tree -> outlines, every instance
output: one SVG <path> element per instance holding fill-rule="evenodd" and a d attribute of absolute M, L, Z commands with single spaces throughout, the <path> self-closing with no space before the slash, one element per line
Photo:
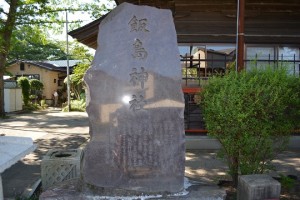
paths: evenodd
<path fill-rule="evenodd" d="M 69 55 L 71 59 L 81 60 L 84 62 L 82 63 L 86 63 L 90 64 L 93 58 L 93 56 L 87 48 L 78 42 L 76 41 L 69 43 L 69 49 L 70 47 L 69 54 L 71 55 Z M 66 47 L 66 45 L 63 46 Z"/>
<path fill-rule="evenodd" d="M 50 40 L 44 32 L 39 27 L 35 25 L 35 26 L 24 25 L 22 26 L 16 27 L 13 33 L 10 51 L 9 51 L 7 59 L 7 63 L 17 60 L 61 60 L 66 59 L 66 54 L 63 49 L 60 43 L 56 43 Z"/>
<path fill-rule="evenodd" d="M 299 78 L 287 75 L 286 71 L 282 69 L 274 70 L 268 69 L 266 70 L 256 70 L 238 73 L 233 71 L 223 77 L 215 77 L 210 80 L 208 85 L 204 89 L 201 100 L 201 104 L 204 112 L 204 118 L 209 135 L 218 139 L 222 146 L 223 153 L 227 161 L 234 184 L 236 186 L 239 173 L 243 174 L 262 173 L 270 167 L 270 163 L 278 151 L 282 150 L 286 143 L 291 131 L 299 121 L 299 111 L 300 83 Z"/>
<path fill-rule="evenodd" d="M 102 10 L 99 9 L 99 5 L 101 0 L 95 0 L 94 3 L 88 3 L 90 4 L 82 3 L 80 5 L 80 0 L 75 0 L 71 1 L 67 0 L 5 0 L 9 6 L 9 11 L 7 12 L 2 8 L 0 8 L 0 116 L 5 116 L 4 107 L 4 88 L 3 77 L 8 54 L 10 49 L 11 41 L 12 34 L 17 25 L 32 24 L 39 24 L 41 28 L 50 27 L 55 27 L 56 24 L 62 25 L 65 21 L 60 16 L 59 12 L 65 12 L 67 9 L 69 12 L 82 11 L 87 11 L 95 15 L 97 13 L 101 15 L 101 12 L 107 10 L 107 6 L 100 7 Z"/>
<path fill-rule="evenodd" d="M 78 65 L 74 67 L 72 74 L 69 76 L 70 80 L 70 89 L 71 91 L 74 95 L 76 99 L 81 100 L 82 96 L 81 95 L 84 91 L 85 84 L 83 80 L 83 77 L 87 69 L 90 67 L 93 57 L 89 50 L 77 42 L 72 42 L 70 45 L 70 58 L 78 60 L 82 60 L 82 62 L 77 64 Z M 67 81 L 67 78 L 65 78 L 64 82 L 66 85 Z"/>
<path fill-rule="evenodd" d="M 1 19 L 1 24 L 0 29 L 1 27 L 0 34 L 0 117 L 2 117 L 5 115 L 4 104 L 4 83 L 3 79 L 4 73 L 4 68 L 6 61 L 7 56 L 10 46 L 10 42 L 13 29 L 15 25 L 17 9 L 18 9 L 19 0 L 11 0 L 10 2 L 10 6 L 6 21 L 2 20 Z"/>
<path fill-rule="evenodd" d="M 70 88 L 72 92 L 77 100 L 81 100 L 81 94 L 84 90 L 85 84 L 83 80 L 83 77 L 86 71 L 90 66 L 90 62 L 86 62 L 84 63 L 80 63 L 74 68 L 73 73 L 73 74 L 69 76 L 70 80 L 70 84 L 71 88 Z M 65 85 L 67 82 L 67 77 L 64 81 Z"/>
<path fill-rule="evenodd" d="M 25 25 L 16 28 L 13 33 L 11 48 L 8 55 L 7 61 L 8 63 L 17 60 L 67 60 L 66 47 L 66 41 L 58 41 L 60 40 L 53 41 L 47 37 L 47 35 L 36 26 L 29 26 Z M 93 57 L 87 48 L 81 44 L 80 45 L 77 41 L 69 42 L 69 59 L 82 60 L 91 61 Z"/>

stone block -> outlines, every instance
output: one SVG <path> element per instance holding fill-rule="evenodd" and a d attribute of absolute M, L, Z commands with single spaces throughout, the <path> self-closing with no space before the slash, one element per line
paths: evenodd
<path fill-rule="evenodd" d="M 98 46 L 92 65 L 85 75 L 85 79 L 88 88 L 87 97 L 87 112 L 89 116 L 91 141 L 86 146 L 82 169 L 82 176 L 85 183 L 98 187 L 121 189 L 137 191 L 144 193 L 169 192 L 173 193 L 183 190 L 185 154 L 184 123 L 184 100 L 181 85 L 181 68 L 175 28 L 171 11 L 147 6 L 139 6 L 126 3 L 122 3 L 108 14 L 102 21 L 99 27 Z"/>
<path fill-rule="evenodd" d="M 241 200 L 256 200 L 275 199 L 279 199 L 280 195 L 281 188 L 281 184 L 276 180 L 271 177 L 272 176 L 261 174 L 255 174 L 251 175 L 244 175 L 239 177 L 238 184 L 238 199 Z"/>
<path fill-rule="evenodd" d="M 49 150 L 47 153 L 44 157 L 41 163 L 41 171 L 42 189 L 46 189 L 54 185 L 55 184 L 60 183 L 67 180 L 79 177 L 80 175 L 80 164 L 82 156 L 82 151 L 81 149 L 59 150 L 55 149 L 57 150 Z"/>

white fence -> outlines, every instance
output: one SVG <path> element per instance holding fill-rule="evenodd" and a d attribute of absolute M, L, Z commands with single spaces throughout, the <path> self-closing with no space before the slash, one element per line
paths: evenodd
<path fill-rule="evenodd" d="M 22 92 L 21 88 L 5 88 L 4 91 L 4 106 L 5 112 L 12 112 L 22 110 Z"/>

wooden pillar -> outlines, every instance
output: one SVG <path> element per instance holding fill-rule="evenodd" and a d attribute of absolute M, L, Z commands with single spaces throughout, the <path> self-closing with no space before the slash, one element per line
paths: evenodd
<path fill-rule="evenodd" d="M 244 69 L 244 48 L 245 44 L 244 39 L 244 24 L 245 6 L 245 0 L 237 0 L 237 39 L 237 51 L 236 49 L 237 55 L 237 71 L 239 72 Z"/>

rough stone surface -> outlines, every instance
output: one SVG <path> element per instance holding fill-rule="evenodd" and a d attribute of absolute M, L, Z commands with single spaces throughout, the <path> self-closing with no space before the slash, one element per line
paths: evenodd
<path fill-rule="evenodd" d="M 80 179 L 75 179 L 64 182 L 57 186 L 49 189 L 41 194 L 39 199 L 42 200 L 99 200 L 164 200 L 168 199 L 173 200 L 224 200 L 226 197 L 226 191 L 216 186 L 209 185 L 201 183 L 196 183 L 190 184 L 189 180 L 185 178 L 185 190 L 181 192 L 171 194 L 165 193 L 146 195 L 148 194 L 135 194 L 120 189 L 115 191 L 114 195 L 109 194 L 104 190 L 100 188 L 96 190 L 92 190 L 83 185 Z"/>
<path fill-rule="evenodd" d="M 281 186 L 279 182 L 268 175 L 259 174 L 256 174 L 252 175 L 244 175 L 239 177 L 238 186 L 238 199 L 241 200 L 252 200 L 271 199 L 279 199 L 280 197 Z"/>
<path fill-rule="evenodd" d="M 85 182 L 94 186 L 110 188 L 118 188 L 144 192 L 176 192 L 183 189 L 185 153 L 184 138 L 184 123 L 183 119 L 184 103 L 181 87 L 181 73 L 179 52 L 177 47 L 176 34 L 171 11 L 158 9 L 146 6 L 140 6 L 124 3 L 113 10 L 101 23 L 99 27 L 98 46 L 93 63 L 85 76 L 85 80 L 88 86 L 88 102 L 87 111 L 89 116 L 91 140 L 86 148 L 83 163 L 83 177 Z"/>

